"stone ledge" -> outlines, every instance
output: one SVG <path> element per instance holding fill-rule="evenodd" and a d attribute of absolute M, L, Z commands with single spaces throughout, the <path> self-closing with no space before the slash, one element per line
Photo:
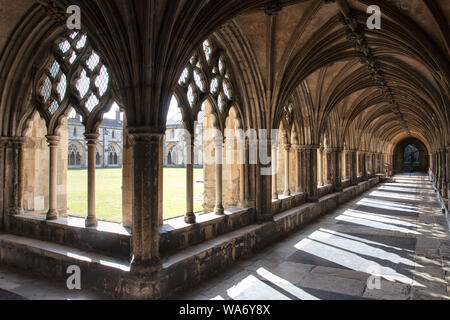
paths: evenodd
<path fill-rule="evenodd" d="M 255 222 L 255 216 L 253 208 L 241 209 L 243 208 L 232 208 L 225 210 L 225 216 L 218 216 L 213 213 L 203 214 L 197 214 L 197 223 L 193 224 L 186 224 L 183 217 L 181 217 L 165 220 L 163 225 L 160 229 L 160 253 L 164 255 L 198 244 L 218 236 L 249 225 Z"/>
<path fill-rule="evenodd" d="M 275 214 L 288 210 L 294 207 L 296 207 L 305 203 L 307 198 L 307 194 L 305 193 L 294 193 L 290 196 L 279 195 L 279 199 L 273 199 L 272 202 L 272 213 Z"/>
<path fill-rule="evenodd" d="M 66 218 L 62 218 L 52 221 L 47 221 L 44 216 L 28 214 L 13 216 L 10 223 L 10 232 L 15 235 L 22 236 L 69 246 L 119 257 L 129 258 L 131 250 L 131 237 L 130 232 L 119 224 L 100 221 L 98 227 L 94 228 L 85 228 L 85 219 L 72 217 Z"/>

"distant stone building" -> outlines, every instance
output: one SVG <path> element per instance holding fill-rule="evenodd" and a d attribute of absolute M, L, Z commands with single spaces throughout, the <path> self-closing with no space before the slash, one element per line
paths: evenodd
<path fill-rule="evenodd" d="M 123 161 L 123 122 L 120 117 L 120 110 L 116 114 L 116 119 L 104 119 L 99 131 L 100 135 L 98 142 L 96 156 L 96 163 L 97 167 L 106 168 L 118 168 L 122 167 Z M 164 166 L 169 167 L 184 167 L 186 163 L 185 159 L 183 139 L 184 129 L 182 122 L 181 114 L 179 113 L 167 120 L 167 128 L 164 145 Z M 69 169 L 87 169 L 87 144 L 84 135 L 84 126 L 81 120 L 81 116 L 77 115 L 68 119 L 68 134 L 69 138 L 68 149 L 68 165 Z M 199 113 L 199 123 L 196 128 L 196 134 L 195 143 L 202 147 L 203 121 L 204 113 Z M 194 165 L 201 168 L 203 164 L 203 155 L 200 146 L 194 154 Z"/>
<path fill-rule="evenodd" d="M 181 112 L 167 119 L 166 134 L 164 140 L 164 167 L 184 167 L 186 163 L 183 139 L 183 135 L 185 132 L 183 125 Z M 195 148 L 194 159 L 194 167 L 203 167 L 203 154 L 202 150 L 203 138 L 203 126 L 204 112 L 200 112 L 198 119 L 198 123 L 195 129 L 195 144 L 200 148 Z"/>
<path fill-rule="evenodd" d="M 99 129 L 100 136 L 98 141 L 96 153 L 96 166 L 100 168 L 121 168 L 123 163 L 123 122 L 120 116 L 120 111 L 116 111 L 116 119 L 104 119 L 102 124 Z M 68 134 L 69 138 L 68 149 L 68 165 L 69 169 L 83 169 L 88 167 L 87 156 L 88 153 L 86 140 L 84 136 L 85 129 L 80 116 L 77 115 L 73 118 L 69 118 L 68 125 Z"/>

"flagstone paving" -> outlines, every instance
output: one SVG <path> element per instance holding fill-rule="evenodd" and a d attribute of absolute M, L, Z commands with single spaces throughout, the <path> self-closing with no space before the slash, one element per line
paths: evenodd
<path fill-rule="evenodd" d="M 304 299 L 308 300 L 353 299 L 405 300 L 440 299 L 450 300 L 450 242 L 449 223 L 442 211 L 433 188 L 427 176 L 419 174 L 405 174 L 394 177 L 395 182 L 382 184 L 354 200 L 316 221 L 300 231 L 271 246 L 247 260 L 240 262 L 211 280 L 201 283 L 195 288 L 174 297 L 174 299 L 205 300 L 231 300 L 261 299 L 265 300 Z"/>

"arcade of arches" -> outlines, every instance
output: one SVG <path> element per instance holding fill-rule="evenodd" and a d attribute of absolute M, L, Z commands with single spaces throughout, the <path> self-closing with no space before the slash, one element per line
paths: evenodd
<path fill-rule="evenodd" d="M 181 0 L 177 1 L 155 0 L 38 0 L 0 1 L 0 261 L 44 275 L 65 279 L 67 265 L 79 265 L 84 272 L 83 284 L 120 298 L 163 298 L 197 283 L 336 207 L 401 172 L 421 172 L 430 176 L 444 212 L 448 210 L 450 191 L 449 27 L 450 3 L 445 0 L 276 0 Z M 123 160 L 109 150 L 109 163 L 123 162 L 123 224 L 98 221 L 96 213 L 96 169 L 101 119 L 116 103 L 124 114 Z M 183 129 L 177 152 L 170 153 L 170 163 L 183 163 L 186 187 L 184 216 L 165 220 L 163 209 L 163 189 L 164 139 L 171 100 L 176 99 Z M 87 163 L 87 210 L 85 220 L 67 215 L 67 166 Z M 82 123 L 88 151 L 83 155 L 68 144 L 67 119 L 75 111 Z M 203 164 L 203 212 L 194 211 L 194 162 Z M 82 30 L 67 30 L 65 8 L 76 3 L 82 10 Z M 379 5 L 382 11 L 382 29 L 369 30 L 366 25 L 368 5 Z M 191 162 L 174 159 L 184 152 L 183 159 L 197 159 Z M 255 162 L 253 149 L 259 149 Z"/>

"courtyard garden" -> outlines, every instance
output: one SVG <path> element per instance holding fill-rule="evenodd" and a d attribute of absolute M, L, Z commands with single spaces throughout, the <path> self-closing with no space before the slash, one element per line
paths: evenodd
<path fill-rule="evenodd" d="M 96 169 L 96 213 L 99 220 L 118 222 L 122 222 L 122 169 Z M 164 219 L 180 216 L 185 214 L 186 202 L 186 170 L 182 168 L 164 168 L 164 190 L 163 209 Z M 68 170 L 68 176 L 67 187 L 68 215 L 80 217 L 87 217 L 87 170 Z M 203 169 L 194 169 L 194 176 L 195 185 L 194 190 L 194 204 L 196 212 L 203 210 L 202 206 L 203 200 Z"/>

